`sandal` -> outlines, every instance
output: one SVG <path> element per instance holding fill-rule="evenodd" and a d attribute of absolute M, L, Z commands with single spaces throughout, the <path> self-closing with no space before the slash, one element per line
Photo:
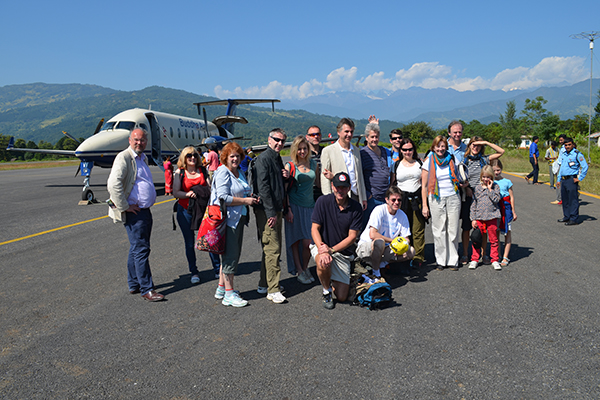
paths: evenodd
<path fill-rule="evenodd" d="M 510 260 L 506 257 L 505 256 L 500 264 L 503 267 L 505 267 L 509 265 Z"/>

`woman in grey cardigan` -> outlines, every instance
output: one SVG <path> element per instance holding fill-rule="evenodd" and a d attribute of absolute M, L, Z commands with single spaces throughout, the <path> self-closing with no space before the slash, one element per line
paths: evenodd
<path fill-rule="evenodd" d="M 238 167 L 245 154 L 241 146 L 231 141 L 222 149 L 220 159 L 222 165 L 215 171 L 212 186 L 210 204 L 219 205 L 222 200 L 227 207 L 227 219 L 225 252 L 221 257 L 221 268 L 218 287 L 215 293 L 215 298 L 222 299 L 222 304 L 226 306 L 241 307 L 245 306 L 248 302 L 240 297 L 238 292 L 234 290 L 233 279 L 236 272 L 241 252 L 244 226 L 248 224 L 249 218 L 248 206 L 256 204 L 259 200 L 251 196 L 251 189 L 244 172 Z"/>

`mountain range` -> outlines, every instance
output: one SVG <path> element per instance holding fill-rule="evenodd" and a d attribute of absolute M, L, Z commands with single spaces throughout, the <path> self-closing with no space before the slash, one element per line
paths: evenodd
<path fill-rule="evenodd" d="M 247 117 L 248 125 L 237 125 L 236 134 L 249 138 L 248 144 L 263 143 L 266 132 L 271 128 L 283 127 L 290 137 L 304 133 L 309 125 L 318 124 L 324 133 L 335 133 L 335 127 L 340 117 L 352 117 L 357 124 L 356 131 L 361 133 L 369 115 L 373 114 L 380 118 L 383 133 L 407 123 L 414 121 L 425 121 L 436 129 L 442 129 L 451 119 L 460 119 L 467 122 L 474 120 L 487 124 L 498 120 L 499 115 L 505 113 L 507 101 L 514 100 L 518 111 L 523 108 L 525 99 L 543 96 L 548 102 L 544 107 L 564 120 L 589 111 L 589 80 L 568 86 L 556 87 L 545 87 L 530 91 L 513 91 L 509 92 L 486 90 L 461 92 L 451 89 L 434 89 L 412 88 L 391 93 L 373 93 L 368 95 L 346 92 L 342 92 L 316 96 L 300 101 L 285 100 L 275 105 L 276 111 L 271 113 L 271 107 L 253 106 L 243 106 L 238 109 L 238 114 Z M 38 142 L 42 140 L 54 143 L 62 137 L 63 130 L 77 137 L 88 138 L 101 118 L 108 119 L 119 112 L 135 107 L 146 108 L 200 119 L 194 102 L 215 100 L 216 98 L 199 95 L 185 91 L 155 86 L 136 91 L 121 91 L 94 85 L 33 83 L 20 85 L 9 85 L 0 87 L 0 134 Z M 225 107 L 208 107 L 209 120 L 225 113 Z M 593 79 L 593 106 L 598 102 L 596 95 L 600 86 L 600 79 Z"/>

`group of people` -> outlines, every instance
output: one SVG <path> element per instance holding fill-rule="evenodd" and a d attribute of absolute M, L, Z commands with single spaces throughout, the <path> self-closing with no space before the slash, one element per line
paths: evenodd
<path fill-rule="evenodd" d="M 377 278 L 390 262 L 410 261 L 411 268 L 419 269 L 425 261 L 425 225 L 431 221 L 436 266 L 438 270 L 457 270 L 461 264 L 473 269 L 481 263 L 490 264 L 498 271 L 509 263 L 511 222 L 517 219 L 512 182 L 502 176 L 501 147 L 474 136 L 467 145 L 462 140 L 462 123 L 453 120 L 448 127 L 448 136 L 437 135 L 423 161 L 419 156 L 415 142 L 395 128 L 389 135 L 391 148 L 380 146 L 380 122 L 371 115 L 365 130 L 366 147 L 359 148 L 351 143 L 355 127 L 353 120 L 344 117 L 337 126 L 338 140 L 330 146 L 321 147 L 322 132 L 318 126 L 309 127 L 306 134 L 294 138 L 291 144 L 291 161 L 284 164 L 280 154 L 287 140 L 285 131 L 278 128 L 269 132 L 267 148 L 250 163 L 247 174 L 239 165 L 248 158 L 243 148 L 234 142 L 227 143 L 220 152 L 218 168 L 206 171 L 196 148 L 189 146 L 182 151 L 172 183 L 172 195 L 178 199 L 177 218 L 183 235 L 192 284 L 200 283 L 194 248 L 194 229 L 198 228 L 204 206 L 223 204 L 227 209 L 226 251 L 221 257 L 211 254 L 211 260 L 219 279 L 215 297 L 227 306 L 242 307 L 247 304 L 233 284 L 241 252 L 244 227 L 248 224 L 252 207 L 262 251 L 260 274 L 257 291 L 278 305 L 286 301 L 280 281 L 280 260 L 284 231 L 288 258 L 288 270 L 304 285 L 317 281 L 308 268 L 311 258 L 315 260 L 317 277 L 322 287 L 324 308 L 333 309 L 336 301 L 345 301 L 349 293 L 351 267 L 356 258 L 369 265 Z M 107 185 L 114 207 L 109 211 L 114 220 L 124 222 L 131 244 L 128 265 L 129 290 L 151 301 L 163 300 L 163 296 L 154 290 L 148 262 L 150 234 L 152 219 L 149 209 L 156 196 L 143 152 L 148 138 L 143 130 L 134 129 L 130 137 L 130 147 L 117 156 Z M 410 245 L 404 254 L 396 254 L 390 249 L 390 242 L 401 236 Z M 566 161 L 559 173 L 559 184 L 568 185 L 575 175 L 566 170 L 573 163 Z M 505 235 L 504 254 L 500 257 L 499 232 Z M 459 256 L 458 238 L 462 238 L 462 256 Z M 565 154 L 572 154 L 568 147 L 571 141 L 565 141 Z M 491 148 L 495 153 L 486 156 L 485 147 Z M 489 240 L 491 254 L 485 255 Z"/>

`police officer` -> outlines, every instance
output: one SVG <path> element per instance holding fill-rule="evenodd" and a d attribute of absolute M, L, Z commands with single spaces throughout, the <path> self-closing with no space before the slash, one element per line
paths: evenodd
<path fill-rule="evenodd" d="M 557 188 L 560 188 L 561 192 L 563 212 L 564 218 L 557 221 L 559 222 L 565 222 L 565 225 L 577 225 L 579 214 L 578 187 L 578 183 L 586 177 L 588 166 L 584 156 L 578 150 L 574 148 L 573 138 L 568 137 L 564 139 L 564 149 L 566 150 L 559 155 L 560 167 L 557 178 Z"/>

